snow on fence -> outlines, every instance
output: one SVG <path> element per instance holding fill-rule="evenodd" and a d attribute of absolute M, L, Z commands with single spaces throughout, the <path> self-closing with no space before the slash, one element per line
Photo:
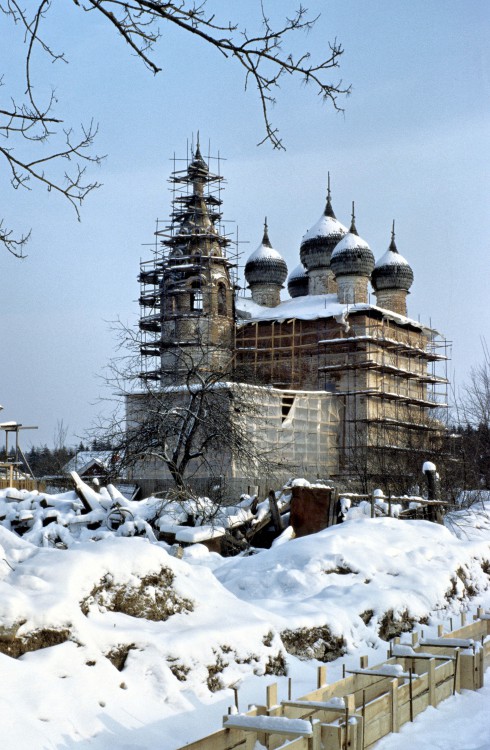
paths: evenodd
<path fill-rule="evenodd" d="M 198 741 L 185 745 L 185 750 L 253 750 L 257 742 L 269 750 L 280 748 L 292 750 L 370 750 L 382 738 L 413 719 L 430 706 L 436 707 L 440 702 L 463 689 L 476 690 L 483 687 L 484 668 L 490 664 L 490 614 L 479 610 L 474 622 L 467 624 L 463 614 L 460 629 L 444 634 L 440 626 L 438 638 L 425 639 L 413 632 L 411 645 L 401 644 L 398 637 L 391 642 L 387 660 L 369 669 L 366 655 L 361 657 L 359 669 L 345 672 L 343 679 L 331 684 L 326 683 L 326 666 L 319 667 L 317 689 L 296 700 L 291 700 L 291 680 L 289 684 L 289 699 L 278 702 L 277 682 L 267 687 L 265 704 L 254 706 L 249 712 L 224 716 L 222 729 Z"/>
<path fill-rule="evenodd" d="M 338 494 L 341 508 L 344 513 L 352 507 L 357 507 L 363 510 L 363 514 L 370 515 L 372 519 L 377 516 L 384 516 L 400 518 L 424 518 L 434 521 L 442 522 L 442 511 L 448 510 L 451 504 L 445 501 L 428 499 L 418 496 L 406 496 L 384 495 L 381 489 L 377 489 L 369 494 L 363 494 L 344 492 Z"/>

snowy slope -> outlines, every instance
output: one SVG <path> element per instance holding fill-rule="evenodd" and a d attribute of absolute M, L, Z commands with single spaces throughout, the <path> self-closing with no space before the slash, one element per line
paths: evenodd
<path fill-rule="evenodd" d="M 2 749 L 11 750 L 61 748 L 125 750 L 139 748 L 172 750 L 219 727 L 233 694 L 222 686 L 240 685 L 241 705 L 262 700 L 266 683 L 287 678 L 264 676 L 289 671 L 297 696 L 314 687 L 316 656 L 323 660 L 345 651 L 347 662 L 358 659 L 358 652 L 378 651 L 374 658 L 383 659 L 387 649 L 379 633 L 458 613 L 486 599 L 489 603 L 490 533 L 481 513 L 465 516 L 470 533 L 455 534 L 430 522 L 359 518 L 312 536 L 285 542 L 252 556 L 225 559 L 197 544 L 185 551 L 184 561 L 174 558 L 166 545 L 141 538 L 123 538 L 108 534 L 98 541 L 72 541 L 68 549 L 37 547 L 0 525 L 0 713 L 2 717 Z M 338 661 L 328 667 L 333 680 L 339 672 Z"/>

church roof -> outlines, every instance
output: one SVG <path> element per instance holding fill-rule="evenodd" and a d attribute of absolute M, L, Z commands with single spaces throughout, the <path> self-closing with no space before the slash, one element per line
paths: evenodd
<path fill-rule="evenodd" d="M 264 227 L 264 233 L 262 241 L 255 251 L 250 255 L 245 265 L 245 277 L 248 284 L 266 283 L 275 284 L 282 286 L 287 276 L 288 271 L 286 263 L 281 254 L 272 247 L 268 234 L 267 220 L 265 220 Z"/>
<path fill-rule="evenodd" d="M 339 303 L 336 294 L 323 294 L 318 295 L 306 295 L 283 301 L 277 306 L 272 308 L 259 305 L 249 298 L 237 297 L 236 302 L 236 308 L 238 319 L 238 325 L 263 321 L 273 321 L 282 322 L 294 319 L 303 320 L 314 320 L 322 318 L 334 318 L 341 324 L 349 326 L 347 320 L 350 314 L 359 312 L 374 313 L 395 321 L 401 325 L 408 325 L 419 330 L 429 331 L 433 330 L 419 322 L 389 310 L 368 303 L 346 304 Z"/>
<path fill-rule="evenodd" d="M 340 237 L 347 232 L 347 228 L 339 221 L 334 217 L 327 215 L 323 213 L 316 223 L 308 230 L 302 238 L 302 244 L 308 240 L 327 237 L 336 236 Z"/>
<path fill-rule="evenodd" d="M 308 294 L 309 282 L 308 274 L 302 263 L 299 263 L 288 276 L 287 284 L 288 292 L 292 298 Z"/>
<path fill-rule="evenodd" d="M 328 268 L 330 263 L 330 257 L 334 248 L 341 239 L 347 232 L 347 228 L 338 221 L 333 210 L 331 202 L 330 183 L 330 176 L 328 176 L 328 185 L 326 206 L 323 213 L 318 220 L 305 234 L 302 239 L 300 247 L 300 258 L 302 263 L 309 271 L 318 268 Z"/>
<path fill-rule="evenodd" d="M 372 283 L 375 290 L 386 289 L 401 289 L 408 291 L 412 285 L 414 277 L 412 269 L 407 260 L 398 252 L 395 242 L 394 222 L 393 225 L 391 241 L 388 249 L 376 263 L 372 275 Z"/>
<path fill-rule="evenodd" d="M 355 225 L 354 204 L 353 205 L 351 226 L 348 233 L 344 236 L 336 246 L 332 253 L 331 260 L 331 269 L 336 276 L 341 275 L 359 275 L 369 277 L 373 270 L 375 263 L 373 254 L 367 242 L 359 236 Z"/>

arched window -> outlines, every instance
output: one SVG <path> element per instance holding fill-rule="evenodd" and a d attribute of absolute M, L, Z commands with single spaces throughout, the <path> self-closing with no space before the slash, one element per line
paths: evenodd
<path fill-rule="evenodd" d="M 218 288 L 217 296 L 218 306 L 217 304 L 218 310 L 218 315 L 227 316 L 226 288 L 224 283 L 219 283 Z"/>
<path fill-rule="evenodd" d="M 192 283 L 191 302 L 191 311 L 202 311 L 203 307 L 203 297 L 200 282 L 196 281 Z"/>

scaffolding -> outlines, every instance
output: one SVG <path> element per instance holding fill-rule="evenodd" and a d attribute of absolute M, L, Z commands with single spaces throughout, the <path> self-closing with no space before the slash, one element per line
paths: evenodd
<path fill-rule="evenodd" d="M 208 153 L 204 161 L 198 142 L 195 149 L 188 146 L 186 159 L 177 159 L 174 153 L 172 173 L 169 178 L 172 208 L 169 223 L 157 219 L 151 258 L 140 262 L 139 280 L 141 377 L 145 381 L 160 381 L 164 367 L 161 353 L 170 347 L 188 347 L 197 342 L 188 335 L 182 335 L 178 321 L 188 320 L 187 331 L 191 330 L 192 319 L 201 321 L 198 333 L 200 342 L 210 342 L 211 316 L 205 302 L 209 289 L 208 269 L 210 258 L 222 266 L 233 291 L 237 288 L 238 248 L 238 235 L 235 239 L 226 231 L 221 211 L 224 180 L 220 173 L 221 159 L 219 154 L 215 157 Z M 190 278 L 192 289 L 189 307 L 183 311 L 178 297 L 188 293 Z M 234 318 L 233 292 L 230 299 L 220 303 L 228 306 L 230 316 Z M 216 173 L 210 172 L 207 165 L 212 161 L 217 167 Z"/>
<path fill-rule="evenodd" d="M 244 322 L 237 331 L 237 370 L 246 378 L 280 388 L 304 388 L 331 393 L 337 400 L 341 417 L 339 428 L 339 475 L 347 477 L 354 473 L 382 477 L 395 465 L 399 473 L 403 474 L 402 463 L 409 463 L 422 454 L 427 458 L 436 456 L 440 451 L 447 424 L 447 364 L 451 345 L 435 330 L 412 321 L 402 322 L 395 316 L 384 314 L 378 309 L 349 312 L 348 327 L 332 317 L 320 317 L 315 320 L 294 319 Z"/>

